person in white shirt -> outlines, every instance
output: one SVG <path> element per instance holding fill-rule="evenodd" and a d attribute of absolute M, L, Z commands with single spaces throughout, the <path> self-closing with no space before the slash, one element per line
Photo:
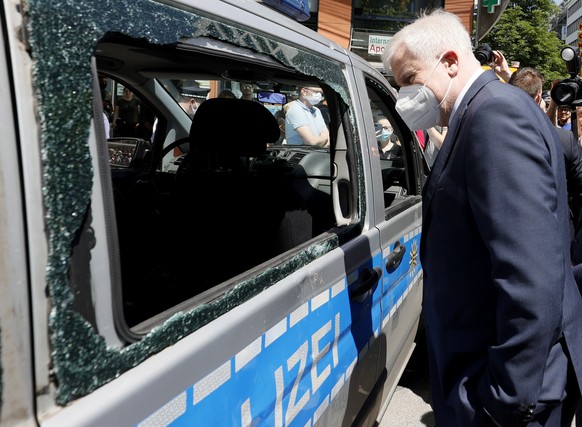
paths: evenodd
<path fill-rule="evenodd" d="M 286 144 L 295 145 L 311 145 L 323 147 L 329 147 L 329 132 L 320 110 L 316 106 L 323 98 L 323 92 L 321 88 L 317 87 L 299 87 L 299 98 L 289 104 L 285 116 L 285 126 Z"/>

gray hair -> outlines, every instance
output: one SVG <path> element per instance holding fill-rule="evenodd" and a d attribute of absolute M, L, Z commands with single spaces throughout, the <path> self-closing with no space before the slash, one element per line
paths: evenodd
<path fill-rule="evenodd" d="M 429 63 L 435 60 L 447 50 L 455 50 L 462 55 L 473 55 L 471 40 L 469 34 L 457 15 L 445 11 L 441 9 L 436 9 L 430 13 L 423 11 L 416 20 L 396 33 L 386 47 L 382 57 L 383 66 L 387 71 L 391 69 L 390 62 L 392 57 L 396 52 L 404 49 L 415 58 L 425 63 Z"/>

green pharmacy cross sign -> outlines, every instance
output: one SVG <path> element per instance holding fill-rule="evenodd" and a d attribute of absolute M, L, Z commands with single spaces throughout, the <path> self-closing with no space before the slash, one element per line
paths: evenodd
<path fill-rule="evenodd" d="M 482 7 L 486 7 L 488 13 L 494 13 L 495 11 L 495 7 L 500 5 L 501 4 L 501 0 L 482 0 Z"/>
<path fill-rule="evenodd" d="M 481 39 L 488 33 L 498 20 L 509 2 L 509 0 L 479 0 L 480 7 L 477 10 L 477 20 L 475 40 L 475 46 L 477 46 Z"/>

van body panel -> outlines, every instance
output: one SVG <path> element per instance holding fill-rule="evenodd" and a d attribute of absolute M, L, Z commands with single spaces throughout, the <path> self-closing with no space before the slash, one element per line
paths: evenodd
<path fill-rule="evenodd" d="M 34 398 L 31 341 L 31 327 L 30 298 L 27 283 L 28 275 L 26 265 L 26 242 L 23 205 L 18 150 L 19 146 L 16 131 L 16 116 L 13 103 L 14 93 L 5 54 L 8 48 L 4 39 L 0 39 L 0 75 L 5 76 L 0 82 L 0 114 L 3 118 L 0 128 L 3 139 L 3 151 L 0 157 L 0 196 L 3 201 L 11 201 L 0 205 L 0 284 L 0 362 L 1 372 L 0 399 L 3 403 L 0 422 L 7 425 L 34 425 Z M 6 24 L 0 21 L 0 30 Z"/>

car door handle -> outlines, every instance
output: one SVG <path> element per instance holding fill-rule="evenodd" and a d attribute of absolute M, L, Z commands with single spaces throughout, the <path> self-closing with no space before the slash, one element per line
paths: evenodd
<path fill-rule="evenodd" d="M 382 271 L 380 267 L 376 267 L 372 269 L 366 268 L 361 271 L 358 281 L 350 293 L 350 299 L 355 300 L 359 299 L 363 296 L 377 284 L 379 280 L 382 276 Z"/>
<path fill-rule="evenodd" d="M 398 267 L 402 261 L 403 257 L 406 252 L 406 247 L 399 242 L 401 241 L 396 241 L 393 251 L 388 255 L 386 262 L 386 272 L 390 273 L 394 272 Z"/>

